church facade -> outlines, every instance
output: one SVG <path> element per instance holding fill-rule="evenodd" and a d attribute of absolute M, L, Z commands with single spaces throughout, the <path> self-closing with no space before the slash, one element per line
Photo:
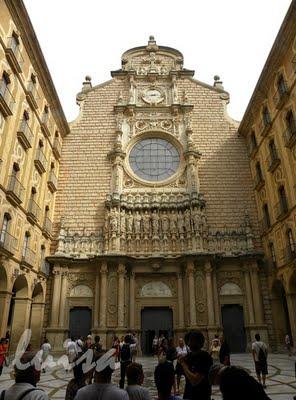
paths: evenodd
<path fill-rule="evenodd" d="M 49 287 L 50 297 L 46 335 L 57 350 L 69 334 L 86 334 L 90 331 L 101 336 L 103 341 L 109 346 L 114 334 L 120 336 L 129 331 L 139 332 L 143 352 L 148 351 L 154 335 L 160 332 L 182 336 L 187 330 L 198 327 L 203 330 L 208 340 L 223 329 L 238 351 L 244 350 L 254 333 L 259 331 L 266 342 L 271 325 L 267 323 L 269 310 L 268 295 L 264 302 L 262 290 L 266 285 L 264 272 L 258 268 L 262 253 L 250 172 L 244 140 L 237 135 L 238 123 L 228 117 L 226 109 L 229 97 L 217 76 L 211 86 L 193 79 L 194 71 L 184 68 L 182 54 L 174 49 L 158 45 L 152 36 L 147 45 L 126 51 L 121 58 L 122 68 L 111 73 L 112 80 L 92 88 L 90 77 L 86 77 L 82 90 L 77 96 L 80 114 L 70 127 L 70 133 L 64 138 L 59 178 L 59 189 L 55 203 L 56 240 L 53 253 L 49 259 L 54 268 Z M 83 329 L 77 321 L 83 321 Z"/>

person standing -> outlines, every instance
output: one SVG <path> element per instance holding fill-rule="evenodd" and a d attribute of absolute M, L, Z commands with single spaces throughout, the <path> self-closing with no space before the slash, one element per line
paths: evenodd
<path fill-rule="evenodd" d="M 129 400 L 151 400 L 151 397 L 148 389 L 143 387 L 142 385 L 144 380 L 144 375 L 142 365 L 137 363 L 132 363 L 127 367 L 126 372 L 128 387 L 127 385 L 126 390 L 129 396 Z"/>
<path fill-rule="evenodd" d="M 135 364 L 137 353 L 138 343 L 138 339 L 136 333 L 137 332 L 133 332 L 131 338 L 132 336 L 132 342 L 131 344 L 133 345 L 132 350 L 132 362 L 134 362 Z"/>
<path fill-rule="evenodd" d="M 72 363 L 77 356 L 77 349 L 76 344 L 74 340 L 74 337 L 70 337 L 72 338 L 68 341 L 66 351 L 67 349 L 67 352 L 69 363 Z"/>
<path fill-rule="evenodd" d="M 220 363 L 224 365 L 225 366 L 230 366 L 230 348 L 226 340 L 224 335 L 222 334 L 220 341 L 221 345 L 219 355 Z"/>
<path fill-rule="evenodd" d="M 175 372 L 176 372 L 177 380 L 177 390 L 176 394 L 180 393 L 179 392 L 180 386 L 181 376 L 184 376 L 184 372 L 182 367 L 179 361 L 178 360 L 179 358 L 184 357 L 189 353 L 189 349 L 188 348 L 185 344 L 183 338 L 179 338 L 178 345 L 176 349 L 177 355 L 177 362 Z"/>
<path fill-rule="evenodd" d="M 0 338 L 0 377 L 2 374 L 5 361 L 6 350 L 4 346 L 4 343 L 6 339 L 2 338 L 1 340 Z"/>
<path fill-rule="evenodd" d="M 173 364 L 167 361 L 162 362 L 164 363 L 159 363 L 156 367 L 154 373 L 154 379 L 155 383 L 158 393 L 158 400 L 181 400 L 181 397 L 175 395 L 171 395 L 172 389 L 175 382 L 175 373 Z"/>
<path fill-rule="evenodd" d="M 201 331 L 191 331 L 187 337 L 189 347 L 191 352 L 186 356 L 178 359 L 183 369 L 185 375 L 186 381 L 185 389 L 183 398 L 189 400 L 211 400 L 211 386 L 208 378 L 209 372 L 213 362 L 211 356 L 207 352 L 202 350 L 205 339 Z"/>
<path fill-rule="evenodd" d="M 286 334 L 285 339 L 285 346 L 288 352 L 288 355 L 291 356 L 292 356 L 292 349 L 291 342 L 289 334 Z"/>
<path fill-rule="evenodd" d="M 77 356 L 80 357 L 83 353 L 83 338 L 82 336 L 75 341 L 76 349 Z"/>
<path fill-rule="evenodd" d="M 158 351 L 158 339 L 157 335 L 155 335 L 152 343 L 153 355 L 157 355 Z"/>
<path fill-rule="evenodd" d="M 122 390 L 124 387 L 126 371 L 127 367 L 131 364 L 132 360 L 132 340 L 131 335 L 126 335 L 124 341 L 124 343 L 121 348 L 120 353 L 120 379 L 119 386 Z"/>
<path fill-rule="evenodd" d="M 214 364 L 219 364 L 220 362 L 220 350 L 221 348 L 219 338 L 218 340 L 217 338 L 213 340 L 212 343 L 210 351 L 211 356 Z"/>
<path fill-rule="evenodd" d="M 84 373 L 82 368 L 83 364 L 81 363 L 79 364 L 74 366 L 73 368 L 73 372 L 74 378 L 70 380 L 67 386 L 66 391 L 65 400 L 73 400 L 75 397 L 79 389 L 85 386 L 86 386 L 86 377 Z M 91 370 L 91 373 L 93 373 L 93 370 Z"/>
<path fill-rule="evenodd" d="M 266 344 L 262 341 L 260 335 L 257 333 L 255 336 L 255 342 L 253 342 L 252 347 L 252 352 L 255 365 L 256 374 L 259 382 L 263 384 L 263 388 L 266 388 L 266 378 L 268 374 L 268 370 L 267 363 L 268 352 Z M 261 378 L 262 375 L 262 380 Z"/>

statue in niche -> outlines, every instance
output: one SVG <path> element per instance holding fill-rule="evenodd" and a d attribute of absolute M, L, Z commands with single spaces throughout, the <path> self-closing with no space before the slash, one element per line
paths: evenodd
<path fill-rule="evenodd" d="M 173 104 L 177 104 L 178 102 L 178 93 L 176 83 L 176 77 L 174 74 L 172 77 L 172 98 Z"/>
<path fill-rule="evenodd" d="M 185 229 L 187 233 L 191 233 L 191 219 L 190 210 L 188 209 L 186 209 L 184 215 L 184 219 Z"/>
<path fill-rule="evenodd" d="M 150 216 L 147 210 L 145 210 L 145 212 L 143 216 L 143 229 L 145 236 L 149 236 L 150 232 Z"/>
<path fill-rule="evenodd" d="M 163 213 L 161 217 L 161 221 L 162 229 L 163 236 L 165 236 L 166 237 L 169 231 L 169 219 L 166 211 L 163 211 Z"/>
<path fill-rule="evenodd" d="M 128 234 L 132 234 L 133 230 L 133 216 L 131 210 L 129 210 L 126 218 L 126 224 L 127 232 Z"/>
<path fill-rule="evenodd" d="M 179 234 L 182 235 L 184 234 L 184 218 L 183 214 L 181 210 L 179 210 L 177 219 L 178 229 Z"/>
<path fill-rule="evenodd" d="M 172 235 L 173 233 L 173 235 L 177 233 L 178 228 L 177 219 L 176 211 L 174 209 L 171 211 L 170 220 L 170 231 Z"/>
<path fill-rule="evenodd" d="M 134 223 L 135 233 L 138 235 L 140 235 L 141 231 L 141 222 L 142 218 L 138 210 L 137 210 L 135 215 L 134 218 Z"/>
<path fill-rule="evenodd" d="M 154 210 L 152 214 L 152 228 L 153 234 L 154 236 L 158 236 L 159 234 L 159 217 L 157 211 L 158 210 Z"/>
<path fill-rule="evenodd" d="M 108 237 L 109 231 L 109 215 L 107 212 L 105 216 L 104 227 L 104 236 L 107 237 Z"/>
<path fill-rule="evenodd" d="M 199 211 L 197 207 L 196 206 L 193 208 L 192 217 L 192 223 L 195 233 L 199 232 L 200 230 L 201 219 Z"/>
<path fill-rule="evenodd" d="M 120 221 L 120 231 L 122 236 L 125 236 L 126 232 L 126 225 L 125 210 L 123 209 L 121 210 Z"/>
<path fill-rule="evenodd" d="M 118 212 L 116 208 L 114 208 L 111 214 L 110 223 L 110 224 L 112 235 L 116 235 L 118 231 L 118 218 L 119 220 Z"/>
<path fill-rule="evenodd" d="M 129 99 L 129 104 L 135 104 L 135 92 L 136 88 L 135 81 L 133 76 L 131 76 L 130 78 L 130 82 Z"/>

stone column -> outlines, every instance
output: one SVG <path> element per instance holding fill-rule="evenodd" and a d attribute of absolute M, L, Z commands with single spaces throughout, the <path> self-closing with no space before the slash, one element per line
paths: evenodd
<path fill-rule="evenodd" d="M 100 327 L 105 329 L 106 325 L 107 307 L 107 275 L 108 271 L 107 264 L 106 262 L 103 262 L 101 266 L 100 272 L 101 274 L 101 283 L 100 304 Z"/>
<path fill-rule="evenodd" d="M 294 347 L 296 346 L 296 293 L 287 293 L 286 296 L 287 305 L 288 309 L 289 319 L 291 329 L 291 333 L 293 341 Z"/>
<path fill-rule="evenodd" d="M 11 330 L 11 337 L 10 350 L 15 350 L 17 346 L 19 340 L 25 329 L 29 328 L 30 324 L 31 307 L 32 299 L 28 298 L 19 298 L 17 296 L 14 300 L 14 307 L 12 323 Z"/>
<path fill-rule="evenodd" d="M 0 330 L 0 338 L 5 337 L 5 336 L 7 329 L 7 325 L 9 313 L 11 299 L 12 293 L 7 291 L 1 291 L 0 294 L 0 313 L 1 317 Z"/>
<path fill-rule="evenodd" d="M 53 293 L 51 309 L 51 327 L 56 327 L 58 326 L 59 316 L 60 298 L 61 290 L 61 279 L 60 268 L 58 267 L 59 268 L 54 268 L 53 273 L 54 276 L 53 281 Z"/>
<path fill-rule="evenodd" d="M 130 330 L 134 330 L 135 328 L 135 273 L 133 272 L 131 272 L 130 277 L 130 294 L 129 292 L 130 298 L 130 311 L 129 309 L 130 317 Z"/>
<path fill-rule="evenodd" d="M 247 266 L 245 266 L 243 271 L 244 271 L 245 284 L 246 290 L 246 302 L 248 306 L 249 318 L 249 322 L 250 324 L 254 324 L 254 309 L 252 292 L 250 279 L 250 275 L 249 270 Z"/>
<path fill-rule="evenodd" d="M 65 326 L 65 322 L 66 300 L 67 296 L 68 282 L 68 272 L 67 270 L 63 270 L 61 276 L 61 291 L 60 302 L 59 321 L 59 326 L 62 328 L 66 327 Z"/>
<path fill-rule="evenodd" d="M 125 302 L 125 279 L 126 269 L 124 265 L 119 263 L 118 268 L 118 327 L 120 328 L 124 327 L 124 320 L 125 314 L 124 316 L 125 306 L 124 308 Z"/>
<path fill-rule="evenodd" d="M 98 271 L 96 271 L 95 291 L 94 296 L 94 327 L 95 329 L 99 327 L 99 306 L 100 300 L 99 302 L 100 290 L 100 277 Z"/>
<path fill-rule="evenodd" d="M 180 329 L 184 329 L 184 305 L 183 286 L 183 277 L 181 273 L 179 273 L 178 276 L 178 304 L 179 322 L 179 327 Z"/>
<path fill-rule="evenodd" d="M 196 326 L 196 306 L 195 289 L 194 276 L 194 272 L 195 270 L 193 261 L 189 260 L 187 262 L 187 266 L 186 270 L 188 278 L 189 298 L 190 321 L 190 326 Z"/>
<path fill-rule="evenodd" d="M 253 296 L 253 300 L 255 315 L 255 320 L 257 324 L 263 324 L 264 322 L 263 306 L 259 282 L 258 266 L 254 263 L 251 268 L 250 274 L 251 276 L 251 280 Z"/>
<path fill-rule="evenodd" d="M 41 341 L 42 332 L 44 316 L 45 303 L 32 303 L 31 314 L 31 324 L 30 328 L 32 332 L 31 341 L 31 342 L 33 349 L 37 349 L 40 347 Z"/>
<path fill-rule="evenodd" d="M 217 282 L 217 272 L 216 268 L 217 267 L 213 268 L 213 292 L 214 300 L 215 318 L 215 324 L 219 326 L 220 328 L 221 324 L 220 309 L 219 304 L 219 300 Z"/>
<path fill-rule="evenodd" d="M 205 267 L 206 282 L 207 298 L 208 318 L 208 325 L 209 327 L 213 327 L 215 322 L 214 303 L 213 296 L 212 275 L 212 267 L 210 262 L 206 260 Z"/>

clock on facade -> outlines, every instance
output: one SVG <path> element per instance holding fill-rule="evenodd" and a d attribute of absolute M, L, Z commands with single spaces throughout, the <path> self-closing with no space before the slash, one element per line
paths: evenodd
<path fill-rule="evenodd" d="M 162 94 L 158 89 L 150 88 L 145 91 L 142 98 L 146 103 L 153 104 L 157 104 L 164 100 L 164 98 Z"/>

